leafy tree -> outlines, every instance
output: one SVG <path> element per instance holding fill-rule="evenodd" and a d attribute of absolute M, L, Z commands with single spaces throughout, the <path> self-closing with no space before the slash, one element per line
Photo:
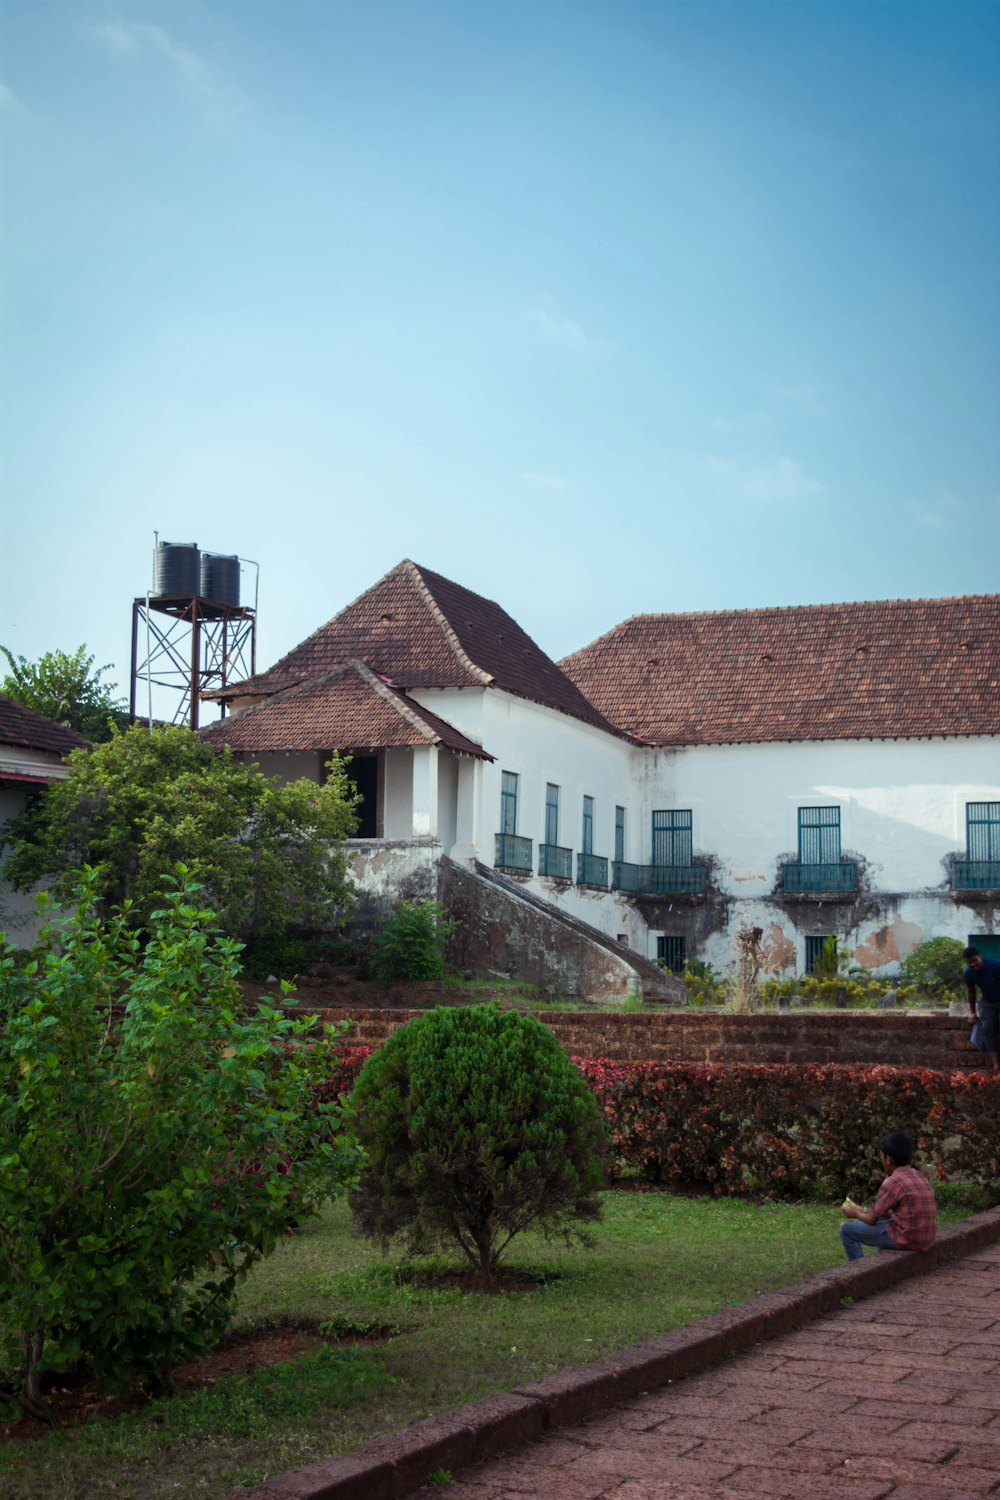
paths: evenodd
<path fill-rule="evenodd" d="M 372 971 L 379 982 L 435 980 L 445 976 L 444 952 L 447 942 L 460 924 L 448 920 L 446 910 L 440 903 L 432 901 L 404 901 L 391 913 L 378 939 L 372 959 Z"/>
<path fill-rule="evenodd" d="M 94 742 L 106 741 L 112 732 L 111 725 L 122 727 L 129 721 L 126 703 L 114 695 L 114 685 L 101 683 L 100 679 L 110 668 L 109 664 L 94 670 L 94 655 L 86 655 L 86 645 L 81 645 L 71 656 L 59 650 L 44 654 L 34 663 L 0 645 L 0 653 L 6 657 L 10 670 L 0 685 L 0 691 Z"/>
<path fill-rule="evenodd" d="M 342 763 L 335 760 L 323 786 L 304 779 L 285 786 L 236 761 L 228 751 L 217 755 L 195 732 L 180 725 L 147 730 L 138 724 L 92 749 L 72 752 L 68 779 L 52 784 L 3 829 L 3 840 L 12 846 L 4 870 L 13 889 L 30 890 L 38 880 L 51 879 L 57 900 L 71 895 L 83 866 L 101 867 L 92 889 L 111 904 L 130 900 L 128 923 L 143 926 L 160 899 L 162 873 L 181 861 L 195 868 L 223 929 L 232 936 L 271 942 L 300 923 L 334 924 L 353 902 L 340 843 L 353 826 L 353 799 Z"/>
<path fill-rule="evenodd" d="M 957 939 L 941 936 L 926 941 L 900 962 L 901 973 L 907 982 L 918 986 L 932 994 L 938 994 L 961 989 L 965 961 L 963 957 L 963 944 Z"/>
<path fill-rule="evenodd" d="M 494 1005 L 437 1008 L 395 1031 L 381 1049 L 366 1061 L 350 1098 L 351 1116 L 367 1158 L 357 1187 L 349 1198 L 359 1230 L 384 1247 L 401 1234 L 415 1254 L 437 1245 L 457 1246 L 481 1277 L 492 1280 L 505 1249 L 519 1232 L 533 1226 L 550 1235 L 584 1238 L 578 1223 L 600 1217 L 598 1190 L 602 1184 L 603 1125 L 589 1088 L 551 1032 L 535 1019 Z"/>
<path fill-rule="evenodd" d="M 85 872 L 74 912 L 47 926 L 27 961 L 8 948 L 0 951 L 0 1341 L 21 1344 L 26 1406 L 44 1416 L 38 1377 L 84 1358 L 105 1383 L 139 1375 L 163 1387 L 173 1364 L 219 1335 L 230 1317 L 236 1287 L 253 1264 L 273 1249 L 291 1213 L 301 1221 L 354 1178 L 356 1148 L 342 1135 L 339 1105 L 312 1101 L 313 1085 L 334 1065 L 327 1040 L 302 1046 L 310 1021 L 290 1021 L 269 1002 L 249 1016 L 240 1012 L 237 945 L 221 937 L 183 866 L 140 943 L 129 910 L 101 916 L 96 871 Z"/>

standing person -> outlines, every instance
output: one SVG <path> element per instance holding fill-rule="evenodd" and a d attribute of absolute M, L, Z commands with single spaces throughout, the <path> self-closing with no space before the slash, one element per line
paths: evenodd
<path fill-rule="evenodd" d="M 967 964 L 962 978 L 966 986 L 971 1021 L 977 1020 L 977 988 L 981 993 L 978 1012 L 978 1018 L 982 1024 L 984 1044 L 993 1069 L 998 1070 L 1000 1063 L 998 1059 L 998 1034 L 1000 1030 L 1000 961 L 984 958 L 976 947 L 968 946 L 962 951 Z"/>
<path fill-rule="evenodd" d="M 912 1166 L 913 1142 L 909 1135 L 897 1131 L 888 1133 L 878 1144 L 878 1152 L 886 1175 L 871 1209 L 867 1210 L 847 1199 L 842 1207 L 846 1217 L 840 1226 L 840 1236 L 848 1261 L 863 1258 L 865 1244 L 880 1250 L 926 1250 L 934 1241 L 936 1230 L 936 1204 L 933 1189 L 926 1177 Z"/>

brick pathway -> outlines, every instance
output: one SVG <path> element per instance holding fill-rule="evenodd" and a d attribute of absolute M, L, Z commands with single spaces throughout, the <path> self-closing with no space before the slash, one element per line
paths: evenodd
<path fill-rule="evenodd" d="M 718 1500 L 798 1500 L 963 1500 L 1000 1493 L 1000 1244 L 995 1244 L 748 1351 L 706 1372 L 634 1400 L 576 1427 L 563 1427 L 494 1461 L 458 1472 L 452 1485 L 423 1485 L 420 1500 Z"/>

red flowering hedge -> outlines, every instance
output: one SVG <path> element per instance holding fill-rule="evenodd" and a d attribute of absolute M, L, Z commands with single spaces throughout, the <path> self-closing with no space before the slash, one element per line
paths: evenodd
<path fill-rule="evenodd" d="M 954 1179 L 988 1190 L 1000 1183 L 1000 1075 L 896 1067 L 831 1064 L 719 1064 L 635 1062 L 573 1058 L 594 1092 L 609 1129 L 609 1168 L 613 1177 L 634 1177 L 676 1188 L 705 1188 L 717 1194 L 765 1193 L 776 1198 L 853 1193 L 866 1202 L 879 1169 L 874 1145 L 889 1129 L 905 1129 L 917 1143 L 920 1165 L 940 1181 Z M 371 1047 L 342 1047 L 336 1072 L 321 1084 L 317 1097 L 334 1098 L 350 1091 Z"/>
<path fill-rule="evenodd" d="M 916 1141 L 922 1166 L 943 1182 L 953 1177 L 980 1188 L 993 1188 L 1000 1179 L 1000 1077 L 990 1074 L 944 1073 L 928 1069 L 832 1064 L 698 1064 L 624 1063 L 576 1058 L 576 1062 L 596 1094 L 611 1135 L 609 1158 L 612 1172 L 679 1187 L 702 1186 L 722 1195 L 761 1191 L 776 1197 L 858 1190 L 863 1202 L 878 1167 L 874 1144 L 890 1129 L 905 1129 Z"/>

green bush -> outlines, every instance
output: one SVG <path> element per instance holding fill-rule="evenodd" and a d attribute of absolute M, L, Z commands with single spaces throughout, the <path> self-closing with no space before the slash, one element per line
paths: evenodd
<path fill-rule="evenodd" d="M 939 936 L 922 943 L 916 950 L 901 961 L 900 970 L 907 982 L 918 986 L 934 997 L 943 998 L 947 992 L 955 992 L 961 989 L 965 961 L 963 957 L 963 944 L 957 939 Z"/>
<path fill-rule="evenodd" d="M 165 1386 L 173 1364 L 216 1338 L 230 1317 L 236 1287 L 254 1263 L 274 1249 L 290 1215 L 305 1219 L 353 1179 L 357 1152 L 341 1134 L 342 1110 L 335 1100 L 314 1102 L 313 1086 L 334 1067 L 332 1042 L 306 1041 L 312 1018 L 291 1022 L 269 1003 L 243 1014 L 238 985 L 238 946 L 214 932 L 214 915 L 199 905 L 197 888 L 182 869 L 141 939 L 130 927 L 130 911 L 101 915 L 95 871 L 83 875 L 75 912 L 46 927 L 26 964 L 0 952 L 0 1342 L 23 1349 L 24 1394 L 29 1410 L 41 1410 L 39 1374 L 85 1359 L 101 1381 L 122 1385 L 134 1377 Z"/>
<path fill-rule="evenodd" d="M 371 964 L 373 974 L 380 983 L 432 980 L 443 978 L 445 974 L 444 954 L 447 943 L 459 924 L 448 920 L 445 908 L 436 901 L 403 901 L 389 917 L 376 943 Z"/>
<path fill-rule="evenodd" d="M 603 1127 L 591 1092 L 551 1032 L 536 1019 L 493 1005 L 454 1008 L 438 1007 L 397 1030 L 364 1066 L 350 1098 L 353 1120 L 368 1158 L 349 1203 L 360 1231 L 385 1247 L 397 1236 L 405 1236 L 412 1254 L 440 1246 L 457 1247 L 483 1278 L 491 1279 L 507 1246 L 519 1232 L 533 1226 L 546 1234 L 582 1238 L 579 1222 L 599 1218 L 598 1190 L 602 1184 Z"/>
<path fill-rule="evenodd" d="M 693 1006 L 721 1005 L 726 997 L 726 982 L 709 961 L 693 958 L 685 962 L 683 977 L 688 1003 Z"/>

